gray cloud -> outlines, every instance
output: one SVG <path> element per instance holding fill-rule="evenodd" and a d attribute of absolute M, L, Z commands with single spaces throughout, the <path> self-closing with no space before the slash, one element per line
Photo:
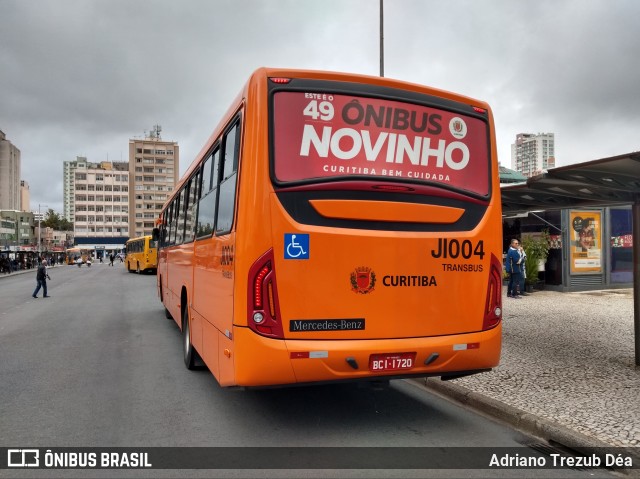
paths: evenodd
<path fill-rule="evenodd" d="M 155 124 L 162 124 L 164 138 L 179 142 L 181 150 L 181 171 L 186 169 L 250 73 L 260 65 L 336 70 L 375 75 L 379 74 L 378 1 L 368 0 L 231 0 L 227 1 L 119 0 L 0 0 L 0 128 L 22 152 L 22 177 L 31 184 L 32 208 L 41 202 L 62 211 L 62 162 L 83 154 L 93 161 L 128 159 L 128 139 L 141 136 Z M 562 165 L 638 150 L 640 65 L 640 31 L 633 23 L 640 15 L 640 3 L 633 0 L 545 0 L 534 2 L 522 0 L 449 1 L 395 0 L 385 2 L 385 76 L 452 90 L 487 101 L 492 106 L 496 122 L 500 161 L 509 166 L 510 145 L 518 132 L 556 132 L 558 164 Z"/>

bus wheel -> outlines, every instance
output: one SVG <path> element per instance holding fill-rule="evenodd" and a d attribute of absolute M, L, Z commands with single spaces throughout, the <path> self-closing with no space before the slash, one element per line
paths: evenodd
<path fill-rule="evenodd" d="M 133 271 L 130 266 L 130 264 L 131 263 L 127 262 L 127 269 L 129 273 L 133 273 Z"/>
<path fill-rule="evenodd" d="M 164 311 L 164 312 L 166 319 L 173 319 L 173 318 L 171 314 L 167 308 L 165 306 Z"/>
<path fill-rule="evenodd" d="M 137 274 L 141 274 L 139 262 L 138 261 L 136 268 L 136 272 Z"/>
<path fill-rule="evenodd" d="M 198 354 L 195 350 L 191 341 L 190 334 L 190 324 L 189 322 L 187 308 L 184 308 L 183 315 L 182 324 L 184 355 L 184 362 L 188 370 L 194 370 L 196 367 L 196 362 Z"/>

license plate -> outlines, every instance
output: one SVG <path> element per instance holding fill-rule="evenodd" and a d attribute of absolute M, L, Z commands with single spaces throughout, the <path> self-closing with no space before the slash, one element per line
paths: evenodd
<path fill-rule="evenodd" d="M 415 360 L 416 353 L 392 353 L 390 354 L 375 354 L 370 356 L 369 367 L 370 371 L 379 372 L 390 371 L 407 370 L 413 368 Z"/>

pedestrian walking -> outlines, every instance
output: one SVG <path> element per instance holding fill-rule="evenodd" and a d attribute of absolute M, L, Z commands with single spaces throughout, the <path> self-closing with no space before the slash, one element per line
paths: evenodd
<path fill-rule="evenodd" d="M 50 297 L 47 293 L 47 279 L 50 279 L 46 266 L 47 266 L 47 261 L 43 260 L 40 264 L 37 269 L 37 277 L 36 275 L 37 282 L 37 286 L 33 293 L 32 298 L 38 298 L 37 294 L 42 286 L 43 292 L 43 297 L 47 298 Z"/>
<path fill-rule="evenodd" d="M 113 253 L 112 252 L 109 256 L 110 262 L 110 266 L 114 266 L 114 264 L 113 263 L 115 258 Z"/>
<path fill-rule="evenodd" d="M 517 239 L 512 239 L 510 248 L 509 249 L 507 255 L 505 267 L 506 272 L 510 275 L 507 291 L 507 296 L 516 299 L 520 298 L 517 290 L 521 281 L 521 264 L 522 260 L 518 250 L 519 242 Z"/>

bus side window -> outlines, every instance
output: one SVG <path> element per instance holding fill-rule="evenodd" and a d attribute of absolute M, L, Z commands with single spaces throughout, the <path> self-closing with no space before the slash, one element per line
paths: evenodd
<path fill-rule="evenodd" d="M 218 174 L 220 154 L 220 150 L 216 149 L 211 156 L 205 163 L 202 176 L 202 185 L 198 207 L 197 228 L 197 237 L 199 238 L 211 235 L 213 231 L 216 212 L 216 203 Z"/>
<path fill-rule="evenodd" d="M 186 195 L 187 188 L 183 187 L 180 192 L 179 197 L 179 201 L 176 228 L 176 245 L 182 244 L 184 240 L 185 213 Z"/>
<path fill-rule="evenodd" d="M 166 211 L 166 224 L 165 226 L 166 232 L 164 240 L 164 246 L 171 246 L 171 240 L 173 224 L 173 205 L 174 201 L 172 201 Z"/>
<path fill-rule="evenodd" d="M 186 214 L 185 237 L 185 242 L 190 242 L 194 240 L 195 230 L 194 231 L 197 214 L 197 200 L 199 193 L 200 171 L 199 169 L 189 182 L 189 189 L 188 202 L 186 206 Z"/>
<path fill-rule="evenodd" d="M 171 244 L 173 245 L 177 244 L 177 232 L 179 223 L 178 218 L 179 218 L 180 204 L 181 206 L 180 196 L 177 196 L 173 202 L 173 208 L 171 238 Z"/>
<path fill-rule="evenodd" d="M 192 176 L 183 187 L 183 199 L 184 201 L 183 206 L 184 224 L 183 243 L 186 243 L 192 241 L 192 238 L 189 233 L 191 222 L 191 192 L 192 186 L 194 182 L 194 178 Z"/>
<path fill-rule="evenodd" d="M 224 138 L 224 154 L 223 173 L 220 185 L 219 202 L 217 219 L 216 224 L 216 235 L 225 235 L 231 231 L 233 223 L 237 181 L 239 130 L 239 122 L 236 122 L 234 126 L 227 132 Z"/>

